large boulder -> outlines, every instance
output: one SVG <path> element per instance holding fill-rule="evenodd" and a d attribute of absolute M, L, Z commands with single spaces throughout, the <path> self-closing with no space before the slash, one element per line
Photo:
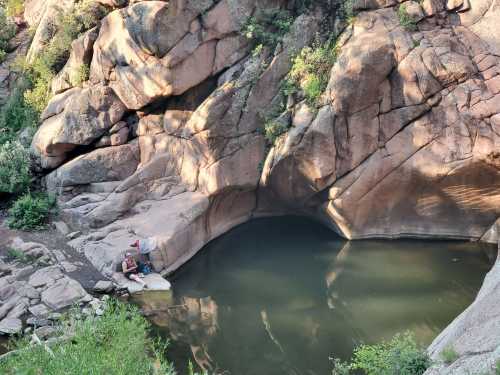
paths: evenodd
<path fill-rule="evenodd" d="M 483 374 L 494 373 L 500 356 L 500 337 L 496 334 L 500 329 L 500 310 L 498 304 L 500 287 L 500 263 L 498 259 L 491 271 L 487 274 L 483 284 L 474 302 L 462 313 L 433 341 L 428 350 L 435 364 L 423 375 Z M 457 358 L 451 363 L 443 363 L 441 353 L 446 350 L 452 350 L 457 353 Z"/>
<path fill-rule="evenodd" d="M 104 19 L 95 45 L 90 76 L 91 82 L 103 82 L 107 81 L 123 102 L 130 109 L 139 109 L 159 98 L 181 94 L 244 57 L 247 52 L 247 41 L 235 34 L 258 5 L 248 0 L 235 1 L 223 0 L 211 8 L 213 0 L 203 1 L 180 1 L 172 4 L 159 1 L 152 1 L 136 3 L 123 10 L 113 12 Z M 273 1 L 260 1 L 256 3 L 273 3 Z"/>
<path fill-rule="evenodd" d="M 88 71 L 92 57 L 93 49 L 93 45 L 98 35 L 98 28 L 93 28 L 88 31 L 72 42 L 70 55 L 64 67 L 52 81 L 51 87 L 53 94 L 58 94 L 75 86 L 77 86 L 87 80 Z"/>
<path fill-rule="evenodd" d="M 88 294 L 77 281 L 67 277 L 62 277 L 41 293 L 41 301 L 50 308 L 54 310 L 58 310 L 63 308 L 68 307 L 85 299 L 88 298 Z"/>
<path fill-rule="evenodd" d="M 88 88 L 74 88 L 54 97 L 42 115 L 43 122 L 33 138 L 32 147 L 36 153 L 41 156 L 42 166 L 49 168 L 54 168 L 61 164 L 66 158 L 66 154 L 78 146 L 90 145 L 121 119 L 125 111 L 125 107 L 109 87 L 103 86 L 93 86 Z"/>
<path fill-rule="evenodd" d="M 131 143 L 119 146 L 102 148 L 80 156 L 65 164 L 51 173 L 46 178 L 46 182 L 49 189 L 54 191 L 60 188 L 67 186 L 87 185 L 93 183 L 112 181 L 120 181 L 125 179 L 134 173 L 139 163 L 139 149 L 136 141 Z"/>

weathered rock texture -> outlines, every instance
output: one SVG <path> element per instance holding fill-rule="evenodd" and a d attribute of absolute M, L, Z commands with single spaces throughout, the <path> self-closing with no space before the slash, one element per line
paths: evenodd
<path fill-rule="evenodd" d="M 500 41 L 495 22 L 500 16 L 500 0 L 405 2 L 408 13 L 418 21 L 418 31 L 408 31 L 399 24 L 396 1 L 355 1 L 357 15 L 352 25 L 345 29 L 339 39 L 340 52 L 319 108 L 310 108 L 297 94 L 288 98 L 287 111 L 279 118 L 292 126 L 271 148 L 262 135 L 266 118 L 283 96 L 279 87 L 292 66 L 292 55 L 313 41 L 317 32 L 323 32 L 325 15 L 320 8 L 297 17 L 289 33 L 274 51 L 267 48 L 255 56 L 239 33 L 248 16 L 260 9 L 288 5 L 281 1 L 219 0 L 142 1 L 111 12 L 96 30 L 74 43 L 73 60 L 91 60 L 90 79 L 81 89 L 58 83 L 55 95 L 43 115 L 43 122 L 32 144 L 44 168 L 55 169 L 45 178 L 49 189 L 60 194 L 62 218 L 85 234 L 71 241 L 103 272 L 111 273 L 132 239 L 155 237 L 159 248 L 151 254 L 155 269 L 168 272 L 178 268 L 208 241 L 254 216 L 296 213 L 319 218 L 347 238 L 412 236 L 496 240 L 497 232 L 490 230 L 500 215 Z"/>
<path fill-rule="evenodd" d="M 423 375 L 481 374 L 492 374 L 496 372 L 498 359 L 500 355 L 500 338 L 498 334 L 500 327 L 500 314 L 498 303 L 500 296 L 500 260 L 498 257 L 495 265 L 487 275 L 480 291 L 475 301 L 436 338 L 429 348 L 429 353 L 436 364 Z M 450 364 L 443 363 L 441 352 L 452 349 L 457 353 L 457 359 Z"/>

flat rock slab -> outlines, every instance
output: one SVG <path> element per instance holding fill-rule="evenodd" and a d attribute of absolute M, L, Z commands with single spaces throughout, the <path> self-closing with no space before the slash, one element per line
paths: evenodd
<path fill-rule="evenodd" d="M 46 285 L 52 285 L 55 281 L 60 279 L 64 276 L 59 266 L 51 266 L 39 270 L 30 276 L 29 280 L 29 284 L 34 287 L 40 287 Z"/>
<path fill-rule="evenodd" d="M 38 318 L 46 317 L 50 312 L 50 310 L 43 304 L 38 304 L 28 308 L 29 312 L 34 316 Z"/>
<path fill-rule="evenodd" d="M 20 333 L 22 329 L 22 322 L 20 319 L 16 318 L 6 318 L 1 321 L 0 322 L 0 334 L 8 335 L 12 335 Z"/>
<path fill-rule="evenodd" d="M 143 280 L 147 285 L 147 290 L 160 291 L 168 291 L 172 288 L 170 282 L 163 278 L 160 274 L 156 273 L 152 273 L 145 276 Z M 115 273 L 114 277 L 120 287 L 124 289 L 127 289 L 129 293 L 133 294 L 144 290 L 141 284 L 131 280 L 126 279 L 124 275 L 120 273 Z"/>

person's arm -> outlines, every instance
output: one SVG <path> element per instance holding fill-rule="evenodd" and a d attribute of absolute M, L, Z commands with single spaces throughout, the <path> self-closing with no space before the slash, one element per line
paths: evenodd
<path fill-rule="evenodd" d="M 132 271 L 137 269 L 138 267 L 137 262 L 136 264 L 135 259 L 133 263 L 134 265 L 128 268 L 128 271 Z"/>
<path fill-rule="evenodd" d="M 122 263 L 122 269 L 123 273 L 124 273 L 128 272 L 127 263 L 128 262 L 124 261 Z"/>

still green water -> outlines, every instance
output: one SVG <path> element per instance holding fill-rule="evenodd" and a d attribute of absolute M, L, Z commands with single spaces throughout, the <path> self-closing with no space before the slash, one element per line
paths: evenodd
<path fill-rule="evenodd" d="M 355 345 L 362 342 L 372 343 L 392 337 L 396 332 L 412 330 L 420 342 L 427 344 L 449 323 L 472 302 L 490 265 L 482 245 L 464 242 L 411 240 L 346 242 L 320 224 L 303 218 L 283 217 L 256 220 L 238 227 L 207 245 L 201 252 L 172 277 L 173 295 L 147 293 L 138 298 L 161 336 L 171 341 L 168 355 L 174 362 L 180 373 L 184 372 L 188 359 L 211 372 L 237 375 L 328 374 L 332 371 L 329 357 L 349 358 Z"/>

